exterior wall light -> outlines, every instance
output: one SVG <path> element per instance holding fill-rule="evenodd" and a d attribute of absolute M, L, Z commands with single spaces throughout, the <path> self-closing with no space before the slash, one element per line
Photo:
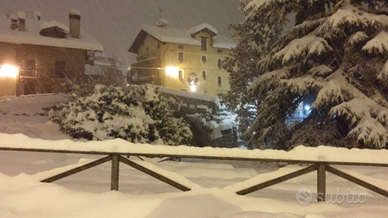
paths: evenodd
<path fill-rule="evenodd" d="M 190 90 L 193 92 L 195 92 L 197 88 L 198 84 L 198 80 L 199 81 L 197 77 L 197 74 L 193 72 L 189 74 L 189 76 L 188 80 L 187 80 L 190 87 Z"/>
<path fill-rule="evenodd" d="M 9 65 L 2 65 L 0 69 L 0 77 L 7 77 L 16 78 L 18 75 L 19 71 L 18 67 L 13 66 Z"/>
<path fill-rule="evenodd" d="M 190 90 L 193 92 L 195 92 L 197 88 L 196 85 L 190 85 Z"/>
<path fill-rule="evenodd" d="M 174 67 L 167 67 L 166 70 L 166 74 L 167 76 L 171 76 L 177 78 L 179 73 L 179 72 L 178 68 Z"/>

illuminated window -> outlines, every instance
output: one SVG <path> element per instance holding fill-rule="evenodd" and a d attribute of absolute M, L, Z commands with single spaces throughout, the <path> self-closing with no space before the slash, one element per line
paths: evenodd
<path fill-rule="evenodd" d="M 184 79 L 184 74 L 183 70 L 179 70 L 178 73 L 179 71 L 179 79 L 182 80 Z"/>

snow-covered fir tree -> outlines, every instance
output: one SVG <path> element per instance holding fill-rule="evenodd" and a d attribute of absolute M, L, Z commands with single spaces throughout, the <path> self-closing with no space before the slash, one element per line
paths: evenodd
<path fill-rule="evenodd" d="M 388 26 L 387 5 L 386 1 L 349 0 L 252 0 L 243 8 L 247 14 L 245 22 L 262 18 L 264 22 L 277 22 L 284 25 L 286 14 L 295 14 L 296 25 L 282 36 L 272 45 L 270 54 L 258 61 L 258 68 L 266 68 L 266 72 L 260 75 L 249 87 L 247 91 L 249 96 L 263 102 L 258 108 L 256 118 L 244 135 L 252 147 L 289 149 L 296 145 L 303 144 L 309 146 L 328 145 L 350 147 L 386 148 L 388 136 L 387 128 L 388 124 L 387 94 L 388 76 Z M 313 96 L 311 111 L 303 121 L 291 127 L 288 122 L 292 117 L 298 107 L 306 98 Z M 245 68 L 241 65 L 239 71 L 243 72 Z"/>
<path fill-rule="evenodd" d="M 85 97 L 73 94 L 73 100 L 64 105 L 53 119 L 53 121 L 59 124 L 63 132 L 75 138 L 81 138 L 102 140 L 116 138 L 121 138 L 136 143 L 166 144 L 171 145 L 189 145 L 192 138 L 192 134 L 187 123 L 181 118 L 175 118 L 173 113 L 168 104 L 168 100 L 155 91 L 155 87 L 150 85 L 125 88 L 116 87 L 101 85 L 96 85 L 93 93 Z"/>
<path fill-rule="evenodd" d="M 281 26 L 277 25 L 277 24 L 282 22 L 275 22 L 267 19 L 266 22 L 260 22 L 262 17 L 255 17 L 244 22 L 234 24 L 230 24 L 229 28 L 232 32 L 232 35 L 238 40 L 238 44 L 235 48 L 231 50 L 231 54 L 223 63 L 223 68 L 230 72 L 229 77 L 230 89 L 227 94 L 222 95 L 223 102 L 238 115 L 239 129 L 240 132 L 245 132 L 252 123 L 256 116 L 256 113 L 261 101 L 259 98 L 247 95 L 247 89 L 249 86 L 258 76 L 266 71 L 265 67 L 263 68 L 257 65 L 258 61 L 266 56 L 270 51 L 270 47 L 280 34 Z M 243 11 L 247 4 L 245 1 L 241 1 L 240 11 L 246 16 L 250 11 Z"/>

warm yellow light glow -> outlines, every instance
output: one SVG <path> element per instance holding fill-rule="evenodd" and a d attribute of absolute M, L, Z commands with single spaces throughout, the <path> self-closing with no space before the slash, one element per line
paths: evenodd
<path fill-rule="evenodd" d="M 9 77 L 16 78 L 18 74 L 18 68 L 14 66 L 8 65 L 2 65 L 0 69 L 0 77 Z"/>
<path fill-rule="evenodd" d="M 166 70 L 166 75 L 168 76 L 177 77 L 179 76 L 179 72 L 178 68 L 174 67 L 167 67 Z"/>
<path fill-rule="evenodd" d="M 195 85 L 191 85 L 190 88 L 191 91 L 194 92 L 196 91 L 196 86 Z"/>

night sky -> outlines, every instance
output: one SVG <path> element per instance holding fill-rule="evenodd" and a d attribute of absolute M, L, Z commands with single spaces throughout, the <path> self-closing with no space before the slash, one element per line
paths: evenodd
<path fill-rule="evenodd" d="M 122 60 L 123 64 L 127 67 L 131 62 L 135 62 L 135 55 L 128 52 L 129 47 L 140 30 L 141 24 L 155 24 L 159 17 L 160 13 L 158 8 L 162 7 L 162 17 L 167 19 L 170 28 L 179 28 L 188 29 L 199 24 L 206 22 L 217 28 L 219 33 L 227 36 L 231 36 L 227 26 L 229 22 L 239 22 L 243 20 L 243 16 L 238 10 L 239 4 L 239 0 L 116 0 L 112 1 L 104 0 L 2 0 L 0 3 L 0 11 L 1 15 L 8 15 L 13 14 L 17 15 L 17 11 L 22 10 L 27 11 L 27 17 L 32 18 L 33 11 L 37 10 L 42 13 L 42 19 L 47 21 L 56 20 L 68 24 L 68 14 L 71 9 L 78 9 L 81 13 L 81 26 L 98 40 L 104 47 L 107 54 L 113 56 Z"/>

